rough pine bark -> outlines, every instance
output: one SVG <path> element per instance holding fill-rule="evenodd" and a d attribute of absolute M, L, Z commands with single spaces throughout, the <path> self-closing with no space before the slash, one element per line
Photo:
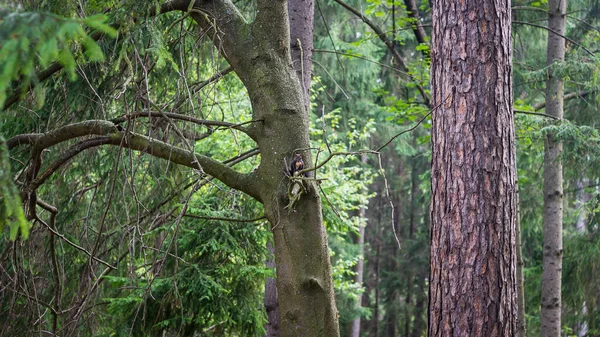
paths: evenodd
<path fill-rule="evenodd" d="M 562 150 L 562 142 L 556 139 L 553 133 L 549 133 L 546 138 L 545 145 L 544 168 L 544 210 L 543 214 L 544 232 L 541 310 L 541 334 L 545 337 L 559 337 L 561 332 L 561 287 L 562 265 L 562 205 L 563 201 L 562 172 L 562 165 L 560 161 Z M 551 67 L 548 70 L 548 79 L 546 83 L 546 113 L 559 119 L 563 119 L 563 106 L 564 84 L 562 78 L 556 77 Z M 566 9 L 566 0 L 549 0 L 548 25 L 549 29 L 561 35 L 565 35 Z M 561 36 L 548 31 L 547 60 L 548 66 L 564 60 L 565 50 L 565 40 Z"/>
<path fill-rule="evenodd" d="M 516 221 L 514 128 L 512 106 L 511 43 L 511 13 L 509 0 L 434 0 L 433 5 L 433 26 L 431 84 L 435 110 L 432 118 L 431 249 L 428 336 L 517 336 Z"/>

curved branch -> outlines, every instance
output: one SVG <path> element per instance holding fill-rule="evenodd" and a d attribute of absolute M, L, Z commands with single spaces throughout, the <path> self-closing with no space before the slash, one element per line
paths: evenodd
<path fill-rule="evenodd" d="M 131 133 L 127 135 L 120 133 L 110 135 L 112 145 L 120 145 L 122 136 L 126 138 L 123 146 L 130 149 L 143 151 L 157 157 L 165 159 L 177 164 L 200 170 L 214 177 L 230 187 L 241 191 L 251 196 L 260 201 L 258 187 L 253 173 L 245 174 L 239 172 L 224 164 L 206 156 L 182 149 L 152 138 L 137 134 Z"/>
<path fill-rule="evenodd" d="M 229 0 L 197 0 L 191 8 L 181 9 L 184 11 L 189 11 L 192 18 L 197 22 L 200 27 L 208 33 L 214 44 L 237 72 L 244 69 L 242 65 L 247 57 L 247 53 L 250 48 L 242 47 L 248 45 L 250 29 L 247 29 L 248 24 L 236 6 Z"/>
<path fill-rule="evenodd" d="M 74 138 L 90 135 L 107 135 L 113 132 L 118 132 L 121 128 L 109 121 L 97 120 L 89 120 L 64 126 L 45 133 L 36 133 L 17 135 L 8 140 L 7 143 L 9 150 L 17 146 L 27 144 L 33 146 L 37 149 L 41 150 Z"/>
<path fill-rule="evenodd" d="M 119 124 L 124 122 L 128 120 L 135 119 L 142 117 L 146 117 L 163 118 L 165 117 L 178 120 L 187 121 L 198 125 L 209 126 L 216 126 L 235 129 L 243 132 L 247 132 L 242 126 L 258 121 L 248 121 L 236 124 L 227 122 L 219 121 L 206 120 L 200 119 L 186 115 L 174 113 L 162 112 L 151 111 L 147 112 L 137 112 L 132 114 L 124 115 L 120 117 L 109 120 L 115 124 Z"/>
<path fill-rule="evenodd" d="M 70 149 L 61 157 L 57 163 L 64 163 L 78 153 L 87 148 L 104 144 L 110 144 L 145 152 L 157 157 L 165 159 L 177 164 L 200 170 L 214 177 L 230 187 L 241 191 L 260 201 L 257 184 L 253 173 L 245 174 L 237 171 L 227 165 L 206 156 L 168 144 L 158 140 L 135 133 L 127 133 L 110 121 L 92 120 L 64 126 L 44 134 L 28 134 L 15 136 L 7 141 L 9 149 L 15 146 L 25 144 L 32 145 L 37 152 L 62 142 L 83 136 L 94 135 L 106 137 L 92 139 L 76 145 Z M 32 184 L 39 179 L 45 180 L 53 171 L 46 171 L 38 179 L 32 179 Z"/>
<path fill-rule="evenodd" d="M 29 184 L 32 190 L 36 189 L 41 185 L 55 172 L 72 158 L 81 152 L 87 149 L 98 146 L 110 143 L 110 137 L 99 137 L 97 138 L 89 139 L 79 143 L 75 145 L 70 148 L 65 152 L 55 161 L 40 175 Z"/>

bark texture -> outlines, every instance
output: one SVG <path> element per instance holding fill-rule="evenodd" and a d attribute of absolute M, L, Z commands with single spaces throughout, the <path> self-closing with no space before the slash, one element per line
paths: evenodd
<path fill-rule="evenodd" d="M 310 0 L 288 0 L 288 10 L 290 33 L 290 48 L 292 65 L 302 86 L 305 108 L 308 112 L 310 105 L 310 93 L 313 39 L 314 2 Z M 265 306 L 267 310 L 268 321 L 267 328 L 267 337 L 277 337 L 281 335 L 280 330 L 280 318 L 278 301 L 277 297 L 276 280 L 271 278 L 266 279 L 265 296 Z M 267 265 L 271 267 L 275 267 L 275 260 L 268 260 Z M 268 249 L 275 254 L 274 249 L 271 244 Z"/>
<path fill-rule="evenodd" d="M 266 279 L 265 288 L 264 303 L 267 315 L 267 323 L 265 323 L 266 337 L 277 337 L 281 336 L 280 331 L 280 321 L 278 305 L 276 283 L 276 279 L 270 277 Z M 274 256 L 270 256 L 266 262 L 266 266 L 269 268 L 275 268 L 274 252 L 275 253 L 272 241 L 267 242 L 267 249 Z"/>
<path fill-rule="evenodd" d="M 563 201 L 562 172 L 562 166 L 560 159 L 562 151 L 562 142 L 554 138 L 554 134 L 549 133 L 545 142 L 544 171 L 544 210 L 543 214 L 544 230 L 543 263 L 541 307 L 541 332 L 543 337 L 559 337 L 561 332 L 561 289 L 562 267 L 562 205 Z M 563 118 L 564 80 L 555 76 L 551 66 L 548 71 L 548 79 L 546 83 L 546 114 L 553 116 L 560 120 Z M 549 29 L 565 36 L 566 8 L 566 0 L 549 0 L 548 23 Z M 547 60 L 547 66 L 564 60 L 565 50 L 565 40 L 561 36 L 548 31 Z"/>
<path fill-rule="evenodd" d="M 512 108 L 511 41 L 511 13 L 509 0 L 434 0 L 433 5 L 433 26 L 431 84 L 435 106 L 440 106 L 433 114 L 432 148 L 431 253 L 428 336 L 517 336 L 516 225 L 514 128 Z"/>
<path fill-rule="evenodd" d="M 310 167 L 311 159 L 309 148 L 309 121 L 303 93 L 303 88 L 292 65 L 290 49 L 290 33 L 287 1 L 277 0 L 257 0 L 257 14 L 254 22 L 248 24 L 230 0 L 195 1 L 197 10 L 190 14 L 210 36 L 226 58 L 247 89 L 252 106 L 254 122 L 244 131 L 257 142 L 261 155 L 261 162 L 255 176 L 255 180 L 251 187 L 239 190 L 254 195 L 263 202 L 265 213 L 272 226 L 275 246 L 275 258 L 277 274 L 277 292 L 279 308 L 281 335 L 286 337 L 321 336 L 334 337 L 339 335 L 338 314 L 336 309 L 327 239 L 322 216 L 321 199 L 313 182 L 305 181 L 306 191 L 290 208 L 287 191 L 290 180 L 286 175 L 286 162 L 290 162 L 293 152 L 301 149 L 305 164 Z M 201 13 L 210 13 L 209 18 Z M 188 9 L 182 4 L 181 10 Z"/>

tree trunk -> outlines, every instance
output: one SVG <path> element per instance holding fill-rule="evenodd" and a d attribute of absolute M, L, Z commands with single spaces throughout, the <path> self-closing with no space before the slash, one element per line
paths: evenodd
<path fill-rule="evenodd" d="M 221 180 L 263 202 L 265 214 L 271 224 L 274 238 L 277 285 L 281 335 L 286 337 L 315 336 L 339 336 L 338 315 L 335 305 L 331 268 L 325 229 L 322 216 L 321 199 L 313 181 L 304 181 L 305 191 L 292 204 L 288 195 L 288 188 L 292 180 L 286 176 L 287 169 L 294 152 L 302 153 L 306 167 L 311 167 L 308 112 L 302 86 L 292 65 L 290 50 L 290 36 L 287 1 L 258 0 L 255 22 L 247 23 L 230 0 L 196 1 L 197 10 L 190 14 L 211 37 L 247 89 L 253 112 L 253 122 L 244 131 L 257 143 L 261 153 L 261 165 L 243 183 L 233 181 L 229 172 L 222 174 Z"/>
<path fill-rule="evenodd" d="M 313 40 L 314 3 L 310 0 L 290 0 L 288 3 L 288 11 L 290 31 L 290 46 L 292 65 L 296 72 L 302 86 L 305 108 L 308 113 L 310 102 L 310 92 Z M 280 318 L 277 297 L 276 283 L 274 279 L 269 278 L 266 282 L 265 295 L 265 305 L 267 309 L 268 318 L 267 331 L 267 337 L 277 337 L 281 335 L 279 330 Z M 275 261 L 271 260 L 266 263 L 275 268 Z M 269 250 L 274 253 L 274 249 L 271 245 Z"/>
<path fill-rule="evenodd" d="M 309 110 L 310 98 L 311 70 L 312 66 L 313 38 L 314 8 L 314 4 L 313 0 L 288 0 L 288 8 L 290 27 L 290 39 L 292 62 L 293 68 L 296 70 L 298 77 L 301 81 L 306 109 Z"/>
<path fill-rule="evenodd" d="M 435 0 L 433 8 L 433 27 L 431 81 L 435 109 L 432 120 L 431 247 L 429 322 L 428 336 L 517 336 L 516 226 L 516 221 L 514 129 L 512 107 L 511 40 L 511 16 L 510 1 L 476 0 L 453 1 Z"/>
<path fill-rule="evenodd" d="M 426 328 L 426 323 L 423 317 L 423 311 L 426 305 L 426 296 L 423 294 L 418 294 L 416 297 L 416 301 L 414 309 L 414 319 L 412 329 L 410 335 L 407 335 L 407 337 L 421 337 L 423 334 L 423 332 Z M 425 281 L 426 275 L 419 275 L 419 281 L 417 284 L 418 289 L 425 289 Z"/>
<path fill-rule="evenodd" d="M 265 323 L 266 337 L 277 337 L 281 336 L 280 331 L 280 321 L 278 305 L 276 283 L 276 278 L 266 278 L 265 287 L 264 303 L 267 315 L 267 323 Z M 270 254 L 266 263 L 267 268 L 276 268 L 274 257 L 275 252 L 272 241 L 267 242 L 267 248 Z"/>
<path fill-rule="evenodd" d="M 563 194 L 562 179 L 562 165 L 560 161 L 562 150 L 562 142 L 555 140 L 553 133 L 548 133 L 545 144 L 544 169 L 544 210 L 543 214 L 544 232 L 543 261 L 541 308 L 541 334 L 545 337 L 559 337 L 561 332 L 561 287 L 562 265 L 562 198 Z M 562 79 L 554 76 L 552 68 L 549 68 L 546 86 L 546 113 L 559 119 L 563 119 L 563 104 L 564 84 Z M 549 0 L 548 21 L 549 29 L 563 35 L 565 34 L 566 6 L 566 0 Z M 562 36 L 548 32 L 547 58 L 547 66 L 564 61 L 565 47 L 565 42 Z"/>
<path fill-rule="evenodd" d="M 585 235 L 587 231 L 587 214 L 585 204 L 589 202 L 593 196 L 593 194 L 587 193 L 584 186 L 589 185 L 589 179 L 585 178 L 578 179 L 576 183 L 577 189 L 576 199 L 575 204 L 580 213 L 578 215 L 575 227 L 576 231 L 581 235 Z M 589 331 L 588 326 L 587 320 L 584 318 L 576 324 L 577 337 L 583 337 L 587 335 Z M 582 317 L 586 316 L 588 312 L 586 300 L 582 304 L 581 309 Z"/>
<path fill-rule="evenodd" d="M 520 219 L 519 191 L 518 182 L 516 182 L 516 190 L 517 188 L 516 197 L 517 212 L 516 223 L 516 234 L 517 252 L 516 250 L 517 258 L 517 287 L 518 309 L 518 322 L 519 336 L 525 337 L 526 335 L 525 301 L 524 294 L 524 274 L 523 276 L 524 262 L 522 252 L 521 224 Z"/>
<path fill-rule="evenodd" d="M 359 247 L 359 258 L 356 265 L 355 270 L 355 283 L 359 284 L 362 288 L 364 279 L 364 257 L 365 229 L 367 222 L 359 226 L 359 232 L 357 236 L 356 241 Z M 349 337 L 360 337 L 360 331 L 361 319 L 362 318 L 358 317 L 351 322 Z M 366 205 L 361 205 L 359 209 L 359 219 L 366 219 Z M 361 163 L 364 167 L 367 163 L 367 156 L 363 154 L 361 157 Z M 356 304 L 359 309 L 362 305 L 362 296 L 359 296 Z M 365 185 L 364 194 L 368 192 Z"/>

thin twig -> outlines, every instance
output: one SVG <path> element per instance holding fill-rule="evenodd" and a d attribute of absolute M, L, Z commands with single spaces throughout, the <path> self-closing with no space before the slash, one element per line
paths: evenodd
<path fill-rule="evenodd" d="M 389 202 L 391 209 L 391 221 L 394 237 L 398 245 L 399 249 L 401 249 L 401 243 L 396 230 L 395 223 L 395 210 L 392 199 L 390 193 L 390 191 L 387 179 L 383 167 L 380 153 L 377 153 L 378 161 L 380 172 L 384 181 L 384 185 L 386 193 L 386 196 Z"/>
<path fill-rule="evenodd" d="M 548 27 L 528 22 L 518 21 L 512 21 L 512 23 L 518 24 L 527 25 L 535 27 L 546 30 L 561 37 L 566 40 L 581 48 L 582 49 L 592 56 L 596 55 L 585 47 L 568 37 L 555 31 L 556 30 L 551 29 Z"/>
<path fill-rule="evenodd" d="M 251 222 L 255 222 L 266 219 L 266 216 L 262 216 L 257 218 L 249 219 L 235 219 L 233 218 L 219 217 L 203 216 L 192 214 L 186 213 L 182 216 L 198 219 L 211 220 L 217 221 L 236 222 L 244 223 Z"/>
<path fill-rule="evenodd" d="M 548 114 L 533 112 L 522 110 L 517 109 L 513 109 L 513 110 L 515 113 L 531 115 L 539 116 L 549 118 L 556 120 L 560 120 L 560 119 L 554 116 L 548 115 Z"/>
<path fill-rule="evenodd" d="M 89 251 L 71 241 L 62 234 L 50 227 L 47 223 L 42 220 L 38 218 L 34 219 L 39 222 L 55 235 L 65 241 L 65 242 L 73 247 L 78 250 L 82 251 L 92 259 L 106 266 L 106 267 L 114 270 L 117 268 L 91 254 Z"/>
<path fill-rule="evenodd" d="M 410 132 L 417 128 L 424 120 L 436 110 L 443 104 L 452 96 L 448 95 L 445 100 L 441 102 L 432 109 L 417 122 L 414 126 L 399 133 L 394 136 L 383 145 L 376 149 L 375 152 L 379 152 L 385 147 L 390 144 L 393 140 L 405 133 Z"/>

